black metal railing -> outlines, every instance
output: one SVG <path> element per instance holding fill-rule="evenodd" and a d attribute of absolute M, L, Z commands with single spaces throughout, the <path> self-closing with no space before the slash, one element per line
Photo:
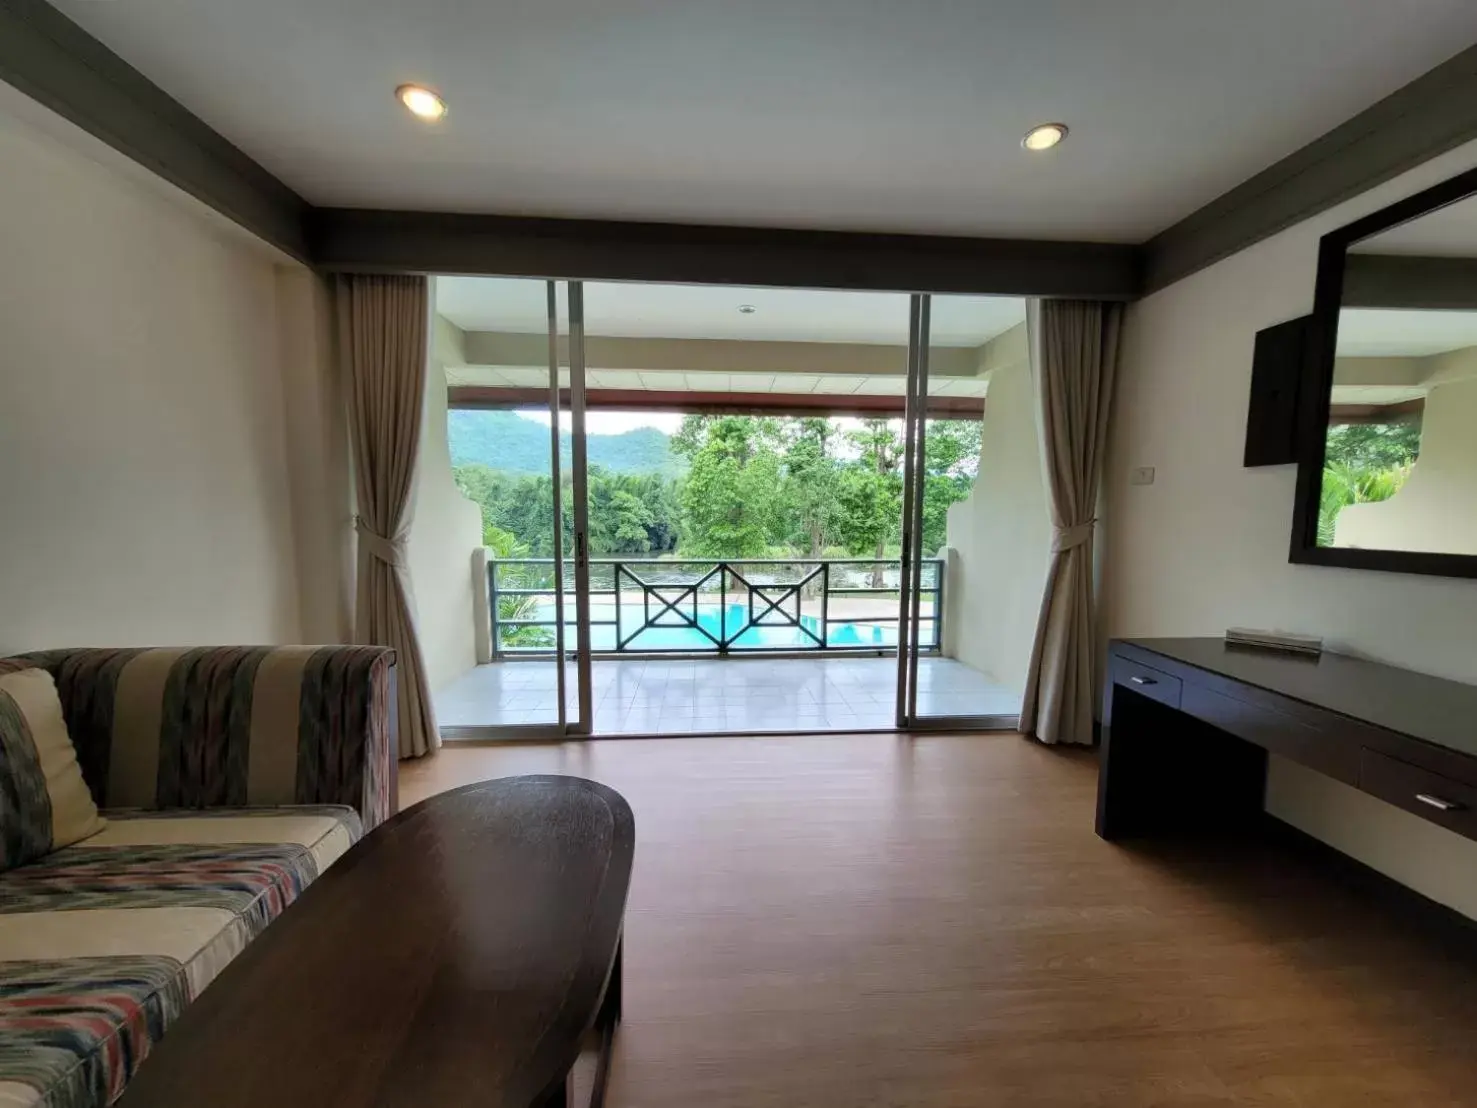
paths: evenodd
<path fill-rule="evenodd" d="M 816 651 L 884 651 L 897 648 L 899 561 L 864 559 L 605 559 L 589 561 L 592 653 L 712 653 Z M 546 558 L 488 559 L 488 579 L 493 655 L 554 653 L 557 627 L 554 561 Z M 921 569 L 919 639 L 925 650 L 938 651 L 942 640 L 943 560 L 927 559 Z M 575 617 L 573 561 L 564 562 L 566 650 L 574 650 Z"/>

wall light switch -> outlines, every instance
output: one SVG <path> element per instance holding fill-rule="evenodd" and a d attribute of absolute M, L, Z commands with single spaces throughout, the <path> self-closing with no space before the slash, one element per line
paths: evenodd
<path fill-rule="evenodd" d="M 1130 484 L 1140 486 L 1153 485 L 1155 478 L 1155 467 L 1136 467 L 1130 471 Z"/>

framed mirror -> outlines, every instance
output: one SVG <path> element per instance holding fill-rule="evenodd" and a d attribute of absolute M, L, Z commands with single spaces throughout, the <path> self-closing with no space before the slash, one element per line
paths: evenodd
<path fill-rule="evenodd" d="M 1477 578 L 1477 172 L 1472 170 L 1324 236 L 1321 245 L 1299 426 L 1299 468 L 1291 553 L 1293 562 Z"/>

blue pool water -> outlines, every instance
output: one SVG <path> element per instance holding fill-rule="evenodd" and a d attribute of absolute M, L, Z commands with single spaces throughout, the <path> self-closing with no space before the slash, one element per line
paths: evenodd
<path fill-rule="evenodd" d="M 692 650 L 697 651 L 716 651 L 714 639 L 722 639 L 724 627 L 729 634 L 747 622 L 748 612 L 746 604 L 730 604 L 725 613 L 719 604 L 700 604 L 696 610 L 697 623 L 712 635 L 711 639 L 669 611 L 655 619 L 655 624 L 630 639 L 633 629 L 641 625 L 643 613 L 639 603 L 622 605 L 620 633 L 628 651 Z M 816 638 L 822 634 L 819 616 L 804 614 L 799 619 L 805 631 L 786 622 L 780 615 L 771 611 L 757 625 L 747 628 L 731 645 L 731 649 L 818 649 Z M 896 623 L 838 623 L 831 621 L 826 645 L 837 647 L 896 647 Z M 615 604 L 595 603 L 591 605 L 593 651 L 607 651 L 616 649 Z M 540 605 L 538 619 L 554 619 L 554 605 L 549 602 Z M 931 621 L 922 628 L 925 638 L 932 635 Z M 566 623 L 568 636 L 574 636 L 573 620 Z M 690 604 L 683 609 L 692 612 Z"/>

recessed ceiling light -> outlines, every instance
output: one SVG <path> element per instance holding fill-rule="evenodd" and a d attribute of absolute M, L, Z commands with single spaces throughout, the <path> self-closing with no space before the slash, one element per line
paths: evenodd
<path fill-rule="evenodd" d="M 1024 136 L 1021 143 L 1024 148 L 1030 151 L 1042 151 L 1052 148 L 1061 142 L 1068 135 L 1068 128 L 1065 124 L 1057 123 L 1048 123 L 1033 128 Z"/>
<path fill-rule="evenodd" d="M 742 304 L 737 307 L 739 312 L 746 315 L 755 314 L 757 310 L 756 306 L 749 304 Z"/>
<path fill-rule="evenodd" d="M 410 112 L 422 120 L 433 122 L 438 121 L 446 115 L 447 107 L 443 99 L 435 92 L 422 86 L 408 84 L 399 86 L 396 90 L 396 95 Z"/>

